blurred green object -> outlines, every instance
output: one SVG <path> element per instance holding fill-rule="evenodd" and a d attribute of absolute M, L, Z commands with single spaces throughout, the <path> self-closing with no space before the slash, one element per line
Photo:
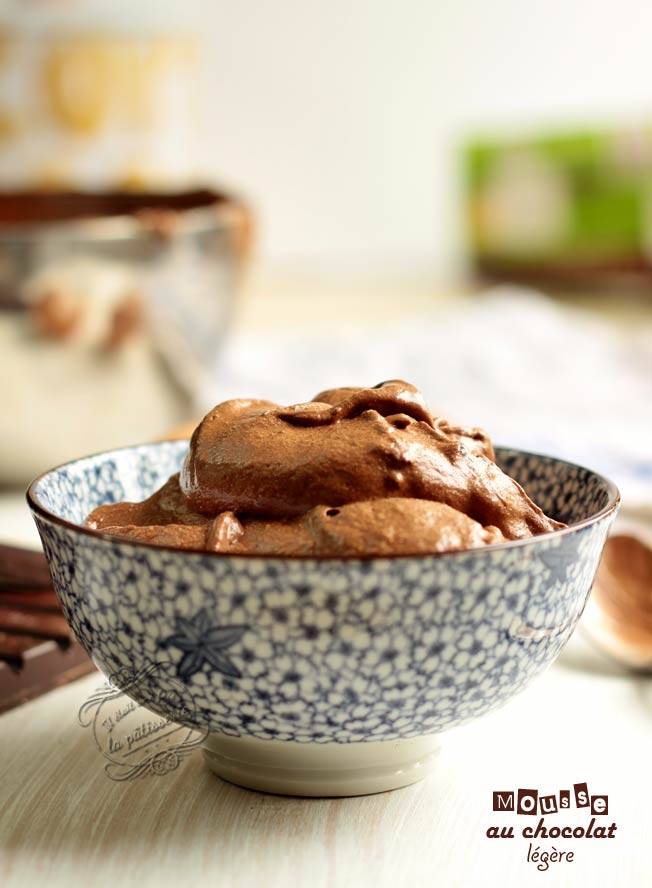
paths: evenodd
<path fill-rule="evenodd" d="M 609 283 L 616 277 L 641 286 L 652 283 L 652 124 L 621 130 L 556 133 L 521 139 L 477 139 L 464 149 L 465 205 L 470 254 L 476 271 L 490 278 L 529 280 L 537 279 L 559 285 Z"/>

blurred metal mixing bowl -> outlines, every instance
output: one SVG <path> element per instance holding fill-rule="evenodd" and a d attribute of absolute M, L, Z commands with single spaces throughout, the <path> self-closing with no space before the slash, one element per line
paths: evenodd
<path fill-rule="evenodd" d="M 0 370 L 6 382 L 0 421 L 0 484 L 20 484 L 46 467 L 78 455 L 163 434 L 167 427 L 194 415 L 214 382 L 213 368 L 235 304 L 240 276 L 251 245 L 251 214 L 242 200 L 206 190 L 171 194 L 42 192 L 0 193 Z M 83 320 L 72 335 L 50 335 L 34 324 L 34 306 L 55 291 L 82 308 Z M 146 325 L 119 347 L 110 347 L 107 326 L 119 301 L 136 295 L 145 308 Z"/>

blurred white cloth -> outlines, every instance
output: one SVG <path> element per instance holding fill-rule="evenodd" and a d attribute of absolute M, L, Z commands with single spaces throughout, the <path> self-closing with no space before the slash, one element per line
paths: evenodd
<path fill-rule="evenodd" d="M 217 369 L 218 384 L 206 400 L 212 403 L 227 397 L 254 396 L 287 403 L 310 399 L 320 390 L 338 385 L 372 385 L 389 378 L 402 377 L 420 386 L 435 412 L 457 421 L 486 428 L 495 442 L 559 456 L 588 466 L 612 478 L 620 487 L 625 508 L 652 512 L 652 326 L 628 335 L 588 312 L 566 308 L 527 288 L 501 287 L 456 306 L 446 314 L 404 317 L 400 322 L 380 323 L 372 327 L 344 326 L 337 334 L 314 327 L 233 337 Z"/>

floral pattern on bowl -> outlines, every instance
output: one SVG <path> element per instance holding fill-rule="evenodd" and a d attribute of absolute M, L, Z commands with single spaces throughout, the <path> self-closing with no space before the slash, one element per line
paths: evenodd
<path fill-rule="evenodd" d="M 614 485 L 590 471 L 557 459 L 511 450 L 497 450 L 498 461 L 548 513 L 572 525 L 566 530 L 501 545 L 430 556 L 338 560 L 211 555 L 126 542 L 81 528 L 86 515 L 100 503 L 144 499 L 181 466 L 187 442 L 165 442 L 119 450 L 82 459 L 45 474 L 30 487 L 29 498 L 63 610 L 76 636 L 105 674 L 155 674 L 160 685 L 167 675 L 185 689 L 184 720 L 220 735 L 307 743 L 352 743 L 422 737 L 443 731 L 505 703 L 551 663 L 572 633 L 587 599 L 618 498 Z M 129 692 L 142 704 L 161 712 L 160 696 L 144 681 Z"/>

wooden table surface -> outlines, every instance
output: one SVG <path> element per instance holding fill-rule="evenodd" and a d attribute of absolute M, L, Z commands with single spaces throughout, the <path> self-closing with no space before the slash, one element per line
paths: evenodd
<path fill-rule="evenodd" d="M 652 884 L 652 770 L 648 765 L 652 739 L 652 679 L 628 675 L 593 651 L 577 632 L 555 665 L 526 692 L 496 713 L 443 735 L 438 767 L 427 781 L 396 791 L 360 798 L 306 800 L 263 795 L 224 783 L 205 769 L 198 750 L 171 773 L 119 783 L 108 778 L 90 732 L 78 724 L 78 709 L 102 679 L 95 674 L 0 716 L 0 886 L 140 886 L 209 885 L 260 888 L 386 888 L 397 886 L 568 886 L 591 885 L 642 888 Z M 527 860 L 529 842 L 519 835 L 527 817 L 492 813 L 492 791 L 537 788 L 548 795 L 586 780 L 591 792 L 609 794 L 609 821 L 618 824 L 615 839 L 541 841 L 540 846 L 574 852 L 573 862 L 553 863 L 546 873 Z M 0 540 L 39 545 L 21 494 L 0 496 Z M 256 326 L 279 322 L 272 310 L 266 320 L 264 299 L 244 304 L 245 323 L 256 317 Z M 517 838 L 497 840 L 485 836 L 489 826 L 513 824 Z M 308 317 L 314 312 L 296 290 L 294 309 Z M 412 302 L 418 307 L 432 295 L 416 288 Z M 397 304 L 391 291 L 379 294 L 388 306 Z M 346 299 L 330 304 L 333 317 Z M 566 822 L 558 815 L 551 823 Z"/>
<path fill-rule="evenodd" d="M 78 724 L 78 708 L 102 681 L 99 672 L 0 716 L 0 886 L 164 886 L 207 885 L 261 888 L 316 888 L 414 886 L 623 886 L 635 888 L 652 885 L 652 770 L 648 765 L 652 736 L 652 679 L 627 675 L 597 654 L 576 634 L 555 665 L 526 692 L 496 713 L 443 735 L 436 773 L 422 783 L 388 793 L 349 799 L 294 799 L 256 793 L 222 782 L 205 768 L 197 750 L 172 773 L 120 783 L 109 778 L 89 730 Z M 609 794 L 609 821 L 618 824 L 615 839 L 547 842 L 548 847 L 574 851 L 574 861 L 552 864 L 546 873 L 526 861 L 529 843 L 519 835 L 526 817 L 492 813 L 492 792 L 536 787 L 547 794 L 586 780 L 592 793 Z M 21 496 L 0 496 L 0 537 L 10 541 L 38 544 Z M 515 840 L 487 839 L 488 826 L 514 824 Z"/>
<path fill-rule="evenodd" d="M 0 817 L 0 885 L 8 886 L 133 885 L 315 886 L 508 885 L 556 885 L 644 886 L 652 884 L 649 752 L 652 717 L 652 689 L 650 682 L 582 671 L 581 658 L 570 652 L 524 695 L 500 712 L 443 736 L 439 769 L 424 782 L 393 792 L 350 799 L 303 800 L 258 794 L 222 782 L 203 767 L 201 752 L 194 753 L 175 773 L 120 783 L 109 778 L 90 734 L 77 723 L 78 708 L 102 678 L 90 676 L 0 717 L 0 784 L 3 801 Z M 551 843 L 575 851 L 575 859 L 543 874 L 526 862 L 527 840 L 490 840 L 484 835 L 489 824 L 521 821 L 491 814 L 492 791 L 534 786 L 550 792 L 587 780 L 591 791 L 609 794 L 610 818 L 619 825 L 615 839 Z"/>

